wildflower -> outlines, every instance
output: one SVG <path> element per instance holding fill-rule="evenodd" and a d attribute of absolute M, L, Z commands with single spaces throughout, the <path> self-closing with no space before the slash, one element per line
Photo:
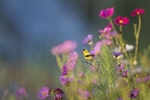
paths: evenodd
<path fill-rule="evenodd" d="M 97 81 L 95 80 L 97 79 L 92 79 L 91 83 L 94 85 L 95 85 Z"/>
<path fill-rule="evenodd" d="M 128 51 L 126 52 L 131 51 L 135 48 L 134 47 L 133 45 L 126 44 L 125 47 L 125 51 Z"/>
<path fill-rule="evenodd" d="M 77 60 L 78 56 L 77 52 L 73 51 L 75 52 L 71 52 L 68 56 L 68 59 L 66 64 L 68 71 L 72 71 L 75 67 Z"/>
<path fill-rule="evenodd" d="M 84 77 L 85 74 L 83 72 L 79 72 L 81 73 L 78 73 L 79 78 L 80 77 Z"/>
<path fill-rule="evenodd" d="M 68 75 L 68 70 L 66 65 L 65 64 L 62 68 L 62 72 L 61 72 L 63 76 Z"/>
<path fill-rule="evenodd" d="M 145 10 L 146 9 L 136 8 L 131 14 L 131 16 L 135 16 L 144 14 Z"/>
<path fill-rule="evenodd" d="M 91 96 L 89 92 L 85 90 L 82 90 L 80 87 L 78 90 L 79 95 L 81 96 L 86 100 L 90 98 Z"/>
<path fill-rule="evenodd" d="M 100 11 L 100 12 L 99 16 L 103 18 L 108 18 L 112 16 L 114 12 L 114 7 L 110 7 L 112 8 L 108 8 L 104 10 L 104 9 Z"/>
<path fill-rule="evenodd" d="M 95 67 L 92 66 L 88 68 L 92 71 L 95 71 Z"/>
<path fill-rule="evenodd" d="M 124 68 L 124 63 L 123 63 L 119 66 L 121 67 L 117 66 L 116 68 L 118 72 L 122 71 Z"/>
<path fill-rule="evenodd" d="M 114 21 L 116 25 L 120 25 L 123 26 L 129 23 L 130 20 L 126 17 L 118 16 Z"/>
<path fill-rule="evenodd" d="M 47 97 L 49 96 L 49 88 L 44 86 L 42 86 L 42 87 L 38 92 L 37 94 L 39 99 L 43 100 Z"/>
<path fill-rule="evenodd" d="M 54 90 L 54 92 L 56 95 L 55 100 L 61 100 L 63 98 L 63 94 L 64 94 L 63 90 L 62 90 L 59 88 L 58 88 Z"/>
<path fill-rule="evenodd" d="M 60 79 L 60 83 L 64 86 L 70 85 L 69 84 L 74 78 L 74 76 L 70 77 L 70 78 L 62 76 L 60 76 L 59 79 Z"/>
<path fill-rule="evenodd" d="M 76 42 L 69 40 L 64 41 L 61 45 L 60 43 L 59 45 L 52 48 L 51 51 L 53 55 L 57 55 L 71 52 L 72 51 L 76 48 L 77 45 Z"/>
<path fill-rule="evenodd" d="M 24 99 L 28 97 L 28 93 L 27 95 L 25 88 L 21 87 L 20 89 L 15 92 L 15 96 L 16 100 L 20 100 Z"/>
<path fill-rule="evenodd" d="M 118 98 L 115 100 L 122 100 L 122 98 Z"/>
<path fill-rule="evenodd" d="M 149 81 L 150 79 L 150 75 L 147 75 L 149 76 L 145 76 L 144 78 L 137 78 L 136 82 L 137 81 L 139 83 L 144 83 Z"/>
<path fill-rule="evenodd" d="M 91 45 L 92 39 L 93 36 L 90 34 L 88 35 L 87 36 L 82 42 L 83 44 L 90 43 Z"/>
<path fill-rule="evenodd" d="M 128 70 L 123 70 L 121 76 L 123 77 L 127 77 L 128 73 Z"/>
<path fill-rule="evenodd" d="M 122 53 L 120 52 L 113 52 L 113 55 L 116 57 L 120 56 Z"/>
<path fill-rule="evenodd" d="M 136 98 L 137 97 L 139 93 L 139 89 L 132 89 L 129 93 L 129 97 L 132 98 Z"/>

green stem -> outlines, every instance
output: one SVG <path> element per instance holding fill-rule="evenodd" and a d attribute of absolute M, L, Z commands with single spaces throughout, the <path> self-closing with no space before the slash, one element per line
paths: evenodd
<path fill-rule="evenodd" d="M 134 31 L 136 40 L 135 43 L 136 41 L 135 46 L 135 52 L 134 59 L 136 62 L 137 58 L 138 48 L 139 38 L 141 27 L 141 16 L 138 16 L 138 21 L 139 21 L 138 25 L 138 29 L 136 33 L 136 30 L 135 33 Z"/>
<path fill-rule="evenodd" d="M 59 55 L 55 55 L 56 59 L 58 65 L 60 70 L 61 70 L 62 65 L 61 58 L 60 59 Z"/>

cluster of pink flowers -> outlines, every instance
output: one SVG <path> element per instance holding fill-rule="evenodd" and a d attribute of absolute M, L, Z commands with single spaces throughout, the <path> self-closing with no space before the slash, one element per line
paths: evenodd
<path fill-rule="evenodd" d="M 54 55 L 58 55 L 68 53 L 72 51 L 76 48 L 77 45 L 75 41 L 67 40 L 57 46 L 53 47 L 51 50 L 52 54 Z"/>
<path fill-rule="evenodd" d="M 114 12 L 114 8 L 112 7 L 110 8 L 109 8 L 101 10 L 99 16 L 103 18 L 109 18 L 113 16 Z M 118 16 L 118 17 L 114 19 L 114 23 L 117 25 L 119 25 L 123 26 L 129 23 L 129 21 L 130 21 L 128 17 L 126 17 Z M 145 10 L 140 8 L 136 8 L 131 14 L 131 16 L 135 16 L 144 14 Z"/>

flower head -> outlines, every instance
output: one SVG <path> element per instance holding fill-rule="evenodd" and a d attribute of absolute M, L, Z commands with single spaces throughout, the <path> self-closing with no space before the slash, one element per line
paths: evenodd
<path fill-rule="evenodd" d="M 129 18 L 120 16 L 118 16 L 114 21 L 116 25 L 120 25 L 123 26 L 129 23 L 130 19 L 129 21 Z"/>
<path fill-rule="evenodd" d="M 28 93 L 27 95 L 25 88 L 21 87 L 20 89 L 15 92 L 15 96 L 16 100 L 21 100 L 28 97 Z"/>
<path fill-rule="evenodd" d="M 134 48 L 134 46 L 132 45 L 126 44 L 125 47 L 125 51 L 129 52 L 133 50 Z"/>
<path fill-rule="evenodd" d="M 63 90 L 62 90 L 59 88 L 58 88 L 54 90 L 54 92 L 56 95 L 55 100 L 61 100 L 63 98 L 63 94 L 64 94 Z"/>
<path fill-rule="evenodd" d="M 113 52 L 113 55 L 116 57 L 120 56 L 122 53 L 120 52 Z"/>
<path fill-rule="evenodd" d="M 66 65 L 66 66 L 68 70 L 68 71 L 72 71 L 75 67 L 77 60 L 78 56 L 77 52 L 73 51 L 75 52 L 70 52 L 69 56 L 68 54 L 68 59 Z"/>
<path fill-rule="evenodd" d="M 68 70 L 66 65 L 64 65 L 61 70 L 63 71 L 61 72 L 63 76 L 68 75 Z"/>
<path fill-rule="evenodd" d="M 92 37 L 94 37 L 90 34 L 88 35 L 87 36 L 82 42 L 84 44 L 92 42 Z"/>
<path fill-rule="evenodd" d="M 136 98 L 137 97 L 139 93 L 139 89 L 132 89 L 129 93 L 129 97 L 132 98 Z"/>
<path fill-rule="evenodd" d="M 86 100 L 90 98 L 91 96 L 89 92 L 85 90 L 82 90 L 80 87 L 78 90 L 79 95 L 81 96 Z"/>
<path fill-rule="evenodd" d="M 109 8 L 101 10 L 99 16 L 103 18 L 108 18 L 112 16 L 114 12 L 114 7 L 110 7 L 112 8 Z"/>
<path fill-rule="evenodd" d="M 67 86 L 74 78 L 74 76 L 70 77 L 70 78 L 62 76 L 60 76 L 59 79 L 60 79 L 60 83 L 64 86 Z"/>
<path fill-rule="evenodd" d="M 136 8 L 131 14 L 131 16 L 135 16 L 144 14 L 145 10 L 146 9 Z"/>
<path fill-rule="evenodd" d="M 84 77 L 85 74 L 83 72 L 79 72 L 81 73 L 78 73 L 79 78 L 80 77 Z"/>
<path fill-rule="evenodd" d="M 37 94 L 39 99 L 43 100 L 50 95 L 48 94 L 49 92 L 49 88 L 44 86 L 42 86 L 42 87 L 38 92 Z"/>
<path fill-rule="evenodd" d="M 121 74 L 121 77 L 127 77 L 128 73 L 128 70 L 123 70 Z"/>
<path fill-rule="evenodd" d="M 71 52 L 72 51 L 76 48 L 77 45 L 76 42 L 69 40 L 67 40 L 65 41 L 57 46 L 56 46 L 51 49 L 51 51 L 53 55 L 57 55 Z"/>

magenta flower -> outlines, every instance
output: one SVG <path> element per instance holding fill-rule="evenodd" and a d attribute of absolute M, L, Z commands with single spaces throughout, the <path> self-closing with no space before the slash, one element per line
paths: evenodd
<path fill-rule="evenodd" d="M 129 97 L 132 98 L 136 98 L 137 97 L 139 93 L 139 89 L 132 89 L 129 93 Z"/>
<path fill-rule="evenodd" d="M 149 76 L 145 76 L 144 78 L 137 78 L 136 82 L 137 81 L 139 83 L 144 83 L 149 81 L 150 79 L 150 75 L 147 75 Z"/>
<path fill-rule="evenodd" d="M 15 96 L 16 100 L 20 100 L 24 99 L 28 97 L 28 93 L 27 95 L 25 88 L 21 87 L 20 89 L 15 92 Z"/>
<path fill-rule="evenodd" d="M 114 7 L 110 7 L 112 8 L 108 8 L 104 10 L 104 9 L 100 11 L 100 12 L 99 16 L 103 18 L 108 18 L 112 16 L 114 12 Z"/>
<path fill-rule="evenodd" d="M 121 77 L 127 77 L 128 73 L 128 70 L 123 70 L 121 74 Z"/>
<path fill-rule="evenodd" d="M 124 68 L 124 63 L 121 63 L 121 65 L 116 67 L 117 71 L 119 72 L 123 70 Z"/>
<path fill-rule="evenodd" d="M 70 78 L 62 76 L 60 76 L 59 79 L 60 79 L 60 83 L 64 86 L 70 85 L 69 84 L 72 80 L 73 82 L 74 76 L 70 77 Z"/>
<path fill-rule="evenodd" d="M 84 44 L 92 42 L 92 37 L 94 37 L 90 34 L 88 35 L 87 36 L 82 42 Z"/>
<path fill-rule="evenodd" d="M 131 16 L 135 16 L 144 14 L 145 10 L 146 9 L 136 8 L 131 14 Z"/>
<path fill-rule="evenodd" d="M 42 87 L 38 92 L 37 94 L 39 99 L 43 100 L 47 97 L 49 96 L 49 88 L 44 86 L 42 86 Z"/>
<path fill-rule="evenodd" d="M 76 48 L 77 45 L 76 42 L 69 40 L 64 41 L 61 45 L 60 43 L 59 45 L 52 48 L 51 51 L 53 55 L 58 55 L 71 52 L 72 51 Z"/>
<path fill-rule="evenodd" d="M 114 22 L 116 25 L 120 25 L 123 26 L 129 23 L 130 20 L 128 19 L 130 18 L 119 16 L 115 19 L 114 18 Z"/>
<path fill-rule="evenodd" d="M 61 74 L 62 72 L 62 76 L 68 75 L 68 70 L 66 65 L 64 65 L 61 70 L 62 70 Z"/>
<path fill-rule="evenodd" d="M 69 71 L 71 71 L 75 68 L 78 56 L 77 52 L 72 52 L 68 55 L 68 59 L 66 64 L 68 72 Z"/>
<path fill-rule="evenodd" d="M 55 100 L 62 100 L 64 92 L 62 92 L 64 91 L 59 88 L 58 88 L 54 90 L 54 92 L 56 95 Z"/>

